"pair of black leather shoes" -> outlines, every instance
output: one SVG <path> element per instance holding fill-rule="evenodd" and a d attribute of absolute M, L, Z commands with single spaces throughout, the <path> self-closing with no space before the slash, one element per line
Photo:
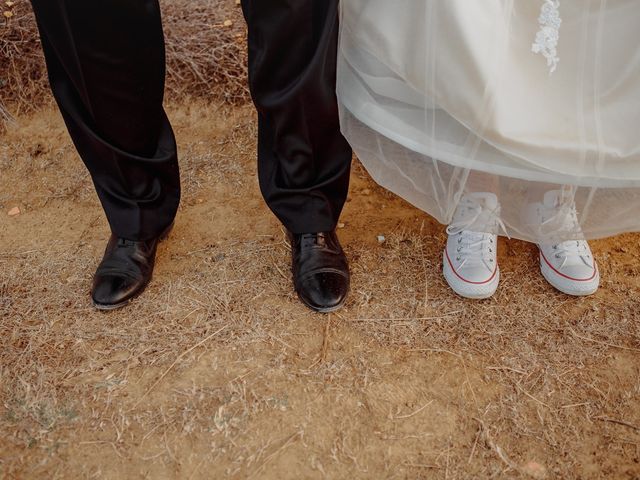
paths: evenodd
<path fill-rule="evenodd" d="M 295 289 L 301 301 L 311 309 L 325 313 L 337 310 L 345 301 L 349 287 L 349 271 L 346 258 L 334 232 L 289 235 L 292 251 L 292 270 Z M 112 310 L 125 305 L 143 291 L 151 280 L 158 243 L 168 234 L 169 228 L 162 236 L 146 241 L 131 241 L 112 235 L 107 245 L 104 257 L 95 274 L 93 283 L 92 298 L 95 307 L 102 310 Z"/>

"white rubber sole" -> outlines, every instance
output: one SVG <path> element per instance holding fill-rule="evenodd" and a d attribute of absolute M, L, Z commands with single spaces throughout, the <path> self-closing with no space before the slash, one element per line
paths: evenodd
<path fill-rule="evenodd" d="M 592 279 L 585 281 L 572 280 L 565 278 L 558 274 L 550 267 L 549 267 L 540 254 L 540 270 L 542 275 L 549 284 L 562 293 L 572 296 L 588 296 L 593 294 L 599 289 L 600 277 L 599 272 L 596 265 L 596 274 Z"/>
<path fill-rule="evenodd" d="M 445 279 L 450 287 L 455 293 L 464 298 L 477 300 L 491 298 L 497 290 L 500 278 L 500 271 L 497 266 L 496 273 L 490 281 L 485 283 L 479 284 L 468 282 L 460 278 L 453 270 L 448 260 L 445 251 L 443 254 L 443 274 Z"/>

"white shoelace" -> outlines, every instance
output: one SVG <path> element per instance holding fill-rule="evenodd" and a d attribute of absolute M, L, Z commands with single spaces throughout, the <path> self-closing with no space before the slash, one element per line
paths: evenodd
<path fill-rule="evenodd" d="M 456 250 L 456 261 L 461 262 L 456 270 L 460 270 L 466 265 L 485 265 L 490 271 L 495 268 L 494 255 L 496 246 L 493 238 L 493 234 L 477 232 L 470 230 L 484 213 L 487 217 L 487 225 L 497 225 L 508 236 L 506 226 L 497 214 L 497 210 L 491 210 L 484 208 L 480 203 L 474 203 L 471 208 L 475 209 L 475 213 L 470 218 L 451 223 L 446 229 L 448 235 L 458 235 L 458 246 Z"/>
<path fill-rule="evenodd" d="M 593 266 L 586 260 L 591 258 L 587 242 L 583 240 L 572 240 L 552 245 L 555 252 L 555 258 L 563 260 L 559 268 L 562 269 L 566 264 L 569 258 L 579 258 L 588 266 Z"/>
<path fill-rule="evenodd" d="M 559 267 L 561 270 L 570 258 L 580 258 L 588 267 L 593 265 L 587 261 L 591 259 L 588 243 L 584 240 L 570 240 L 559 243 L 552 244 L 552 247 L 555 252 L 555 258 L 563 261 Z M 560 204 L 556 213 L 541 223 L 540 228 L 541 233 L 545 225 L 558 223 L 563 225 L 567 231 L 581 232 L 581 228 L 577 216 L 577 212 L 574 204 Z"/>

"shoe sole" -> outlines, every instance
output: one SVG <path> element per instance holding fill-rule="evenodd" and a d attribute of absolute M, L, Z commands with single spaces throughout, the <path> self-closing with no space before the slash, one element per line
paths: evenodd
<path fill-rule="evenodd" d="M 92 300 L 92 304 L 95 309 L 102 311 L 110 311 L 118 309 L 123 307 L 129 304 L 136 297 L 132 297 L 132 298 L 120 303 L 116 304 L 100 304 Z"/>
<path fill-rule="evenodd" d="M 462 281 L 452 273 L 445 256 L 443 263 L 443 275 L 450 288 L 459 296 L 467 299 L 480 300 L 491 298 L 497 290 L 500 279 L 500 271 L 498 267 L 494 278 L 488 285 L 494 286 L 491 292 L 483 293 L 477 293 L 477 294 L 465 292 L 459 289 L 458 286 Z"/>
<path fill-rule="evenodd" d="M 111 311 L 119 309 L 126 306 L 145 291 L 152 279 L 152 275 L 148 281 L 143 287 L 140 291 L 130 298 L 122 302 L 115 304 L 101 304 L 92 300 L 92 304 L 94 308 L 100 311 Z M 172 222 L 161 234 L 159 238 L 159 242 L 166 240 L 169 236 L 174 226 L 174 222 Z"/>
<path fill-rule="evenodd" d="M 600 278 L 599 273 L 592 282 L 596 283 L 591 289 L 587 290 L 574 290 L 567 288 L 563 285 L 556 281 L 557 279 L 555 274 L 553 274 L 552 270 L 544 268 L 543 261 L 541 257 L 540 271 L 544 279 L 554 288 L 562 293 L 572 296 L 581 297 L 592 295 L 598 291 L 599 287 L 599 282 Z"/>
<path fill-rule="evenodd" d="M 320 313 L 331 313 L 341 309 L 344 305 L 347 299 L 347 294 L 345 297 L 340 303 L 332 307 L 328 307 L 322 308 L 316 307 L 310 304 L 301 296 L 299 292 L 296 291 L 298 298 L 305 306 L 313 311 Z"/>

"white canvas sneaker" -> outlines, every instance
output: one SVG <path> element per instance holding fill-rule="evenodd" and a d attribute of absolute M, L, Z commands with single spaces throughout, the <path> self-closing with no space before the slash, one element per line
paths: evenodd
<path fill-rule="evenodd" d="M 490 297 L 494 294 L 498 287 L 500 275 L 496 254 L 497 246 L 497 235 L 489 232 L 495 232 L 500 224 L 504 228 L 499 219 L 499 207 L 496 195 L 489 193 L 472 193 L 464 196 L 455 212 L 452 223 L 447 227 L 448 239 L 443 255 L 443 274 L 450 287 L 460 296 L 472 299 L 482 299 Z"/>
<path fill-rule="evenodd" d="M 600 278 L 598 268 L 588 243 L 584 240 L 569 240 L 555 243 L 551 242 L 538 244 L 541 274 L 556 289 L 566 294 L 576 296 L 585 296 L 595 293 L 599 286 Z M 543 202 L 531 204 L 527 210 L 527 220 L 530 224 L 542 226 L 551 222 L 557 223 L 561 230 L 575 232 L 579 235 L 581 231 L 575 206 L 571 205 L 567 208 L 559 208 L 561 196 L 560 190 L 548 191 L 544 196 Z"/>

